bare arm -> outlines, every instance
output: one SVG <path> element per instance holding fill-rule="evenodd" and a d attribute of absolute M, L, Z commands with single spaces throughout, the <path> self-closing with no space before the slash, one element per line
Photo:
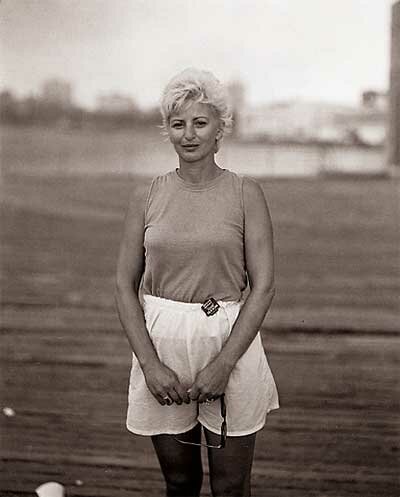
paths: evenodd
<path fill-rule="evenodd" d="M 254 181 L 244 179 L 245 236 L 245 256 L 250 288 L 249 294 L 241 310 L 230 335 L 220 353 L 208 366 L 199 373 L 191 390 L 190 398 L 204 401 L 207 397 L 221 395 L 224 391 L 231 372 L 238 360 L 248 348 L 258 332 L 272 301 L 274 294 L 273 236 L 271 219 L 266 201 L 260 186 Z"/>
<path fill-rule="evenodd" d="M 147 384 L 151 392 L 162 405 L 166 403 L 164 399 L 168 395 L 175 402 L 189 401 L 186 391 L 180 384 L 174 372 L 161 363 L 148 333 L 145 322 L 143 311 L 138 298 L 138 292 L 145 264 L 144 243 L 144 212 L 145 200 L 133 195 L 127 212 L 122 240 L 118 259 L 116 279 L 116 303 L 121 323 L 127 335 L 128 340 L 137 358 L 145 376 Z"/>

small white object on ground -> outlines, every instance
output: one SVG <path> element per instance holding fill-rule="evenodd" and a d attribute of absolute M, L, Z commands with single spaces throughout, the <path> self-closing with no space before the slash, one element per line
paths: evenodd
<path fill-rule="evenodd" d="M 3 414 L 6 416 L 11 417 L 15 416 L 16 413 L 15 412 L 11 407 L 4 407 L 3 410 Z"/>
<path fill-rule="evenodd" d="M 36 490 L 37 495 L 40 497 L 64 497 L 65 495 L 65 490 L 64 486 L 57 482 L 46 482 L 38 487 Z"/>
<path fill-rule="evenodd" d="M 82 486 L 83 485 L 83 481 L 78 479 L 79 480 L 75 480 L 75 484 L 78 486 Z"/>

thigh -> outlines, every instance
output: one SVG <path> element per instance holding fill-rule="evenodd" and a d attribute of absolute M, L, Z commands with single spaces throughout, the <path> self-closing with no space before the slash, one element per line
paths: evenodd
<path fill-rule="evenodd" d="M 164 476 L 169 490 L 168 495 L 189 495 L 180 492 L 184 491 L 191 492 L 190 495 L 197 495 L 200 491 L 203 475 L 201 457 L 201 448 L 198 446 L 187 445 L 179 443 L 176 438 L 189 442 L 200 443 L 201 439 L 201 425 L 197 424 L 193 429 L 184 433 L 177 435 L 170 435 L 164 434 L 152 436 L 152 441 Z"/>
<path fill-rule="evenodd" d="M 214 497 L 227 496 L 235 496 L 246 497 L 250 496 L 250 479 L 255 447 L 256 433 L 244 436 L 228 437 L 224 449 L 208 449 L 208 456 L 210 468 L 210 482 L 212 491 Z M 208 445 L 219 445 L 220 436 L 204 428 L 206 438 Z"/>

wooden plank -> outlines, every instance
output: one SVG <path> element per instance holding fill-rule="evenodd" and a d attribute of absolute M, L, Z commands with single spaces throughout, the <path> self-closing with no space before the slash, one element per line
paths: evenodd
<path fill-rule="evenodd" d="M 278 495 L 396 496 L 398 489 L 398 439 L 400 424 L 398 417 L 398 391 L 396 338 L 336 335 L 332 336 L 266 333 L 264 339 L 281 393 L 282 408 L 270 415 L 266 426 L 259 434 L 254 469 L 254 496 Z M 163 484 L 155 457 L 148 438 L 128 435 L 124 426 L 129 355 L 122 354 L 119 364 L 109 352 L 110 337 L 102 332 L 80 336 L 80 342 L 85 349 L 89 343 L 97 360 L 78 363 L 73 360 L 77 345 L 76 337 L 65 338 L 61 348 L 58 340 L 41 347 L 47 332 L 31 334 L 30 345 L 37 351 L 34 361 L 16 351 L 26 337 L 18 333 L 3 331 L 10 351 L 16 350 L 3 365 L 3 382 L 7 387 L 3 401 L 15 409 L 16 417 L 1 418 L 3 471 L 1 491 L 22 495 L 47 479 L 56 479 L 66 485 L 71 495 L 140 495 L 144 496 L 162 495 Z M 123 336 L 117 334 L 111 338 L 117 355 L 126 347 Z M 83 487 L 74 487 L 74 481 L 79 479 L 85 482 Z"/>
<path fill-rule="evenodd" d="M 282 409 L 270 414 L 266 427 L 259 434 L 254 464 L 253 497 L 273 497 L 399 497 L 399 331 L 397 323 L 399 283 L 397 262 L 399 230 L 393 215 L 397 200 L 398 184 L 393 180 L 338 181 L 301 180 L 262 183 L 269 196 L 276 228 L 278 296 L 261 336 L 280 390 Z M 125 428 L 130 351 L 116 315 L 113 300 L 113 274 L 125 203 L 132 184 L 125 179 L 103 178 L 81 183 L 78 179 L 8 178 L 4 189 L 10 193 L 3 212 L 2 225 L 6 265 L 2 267 L 1 374 L 2 405 L 15 409 L 14 418 L 0 414 L 1 458 L 0 494 L 6 496 L 32 496 L 34 488 L 47 480 L 58 480 L 66 486 L 68 496 L 149 497 L 163 496 L 163 481 L 149 439 L 130 435 Z M 206 473 L 202 496 L 210 496 Z"/>

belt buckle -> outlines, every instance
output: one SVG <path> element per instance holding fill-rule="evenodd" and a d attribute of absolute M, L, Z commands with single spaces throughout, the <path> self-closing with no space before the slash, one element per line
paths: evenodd
<path fill-rule="evenodd" d="M 216 300 L 214 298 L 210 297 L 202 304 L 201 308 L 205 313 L 208 317 L 213 315 L 219 310 L 220 306 Z"/>

